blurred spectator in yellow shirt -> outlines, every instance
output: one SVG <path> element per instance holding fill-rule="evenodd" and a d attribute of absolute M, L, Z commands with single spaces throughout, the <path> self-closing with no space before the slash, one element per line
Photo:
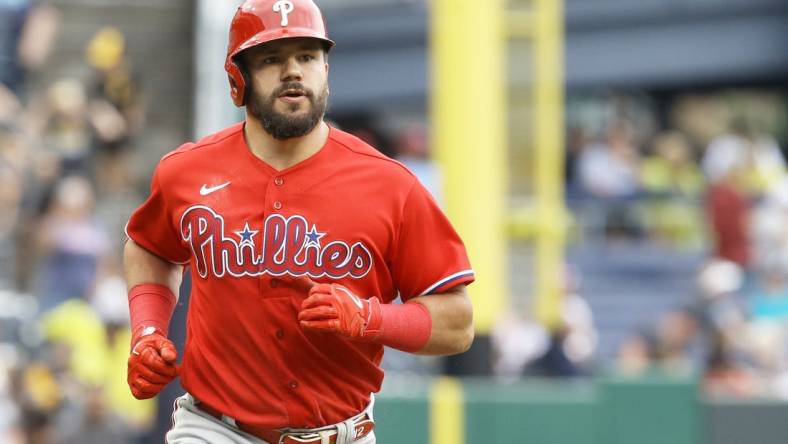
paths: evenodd
<path fill-rule="evenodd" d="M 653 142 L 653 154 L 643 161 L 641 167 L 641 185 L 646 195 L 645 222 L 650 235 L 658 240 L 670 243 L 676 246 L 691 247 L 698 246 L 702 241 L 702 217 L 696 201 L 704 189 L 704 179 L 700 169 L 693 160 L 692 150 L 686 137 L 679 132 L 669 131 L 658 135 Z"/>
<path fill-rule="evenodd" d="M 698 197 L 703 189 L 703 174 L 692 158 L 692 150 L 685 136 L 679 132 L 669 131 L 659 134 L 654 140 L 654 153 L 643 161 L 641 168 L 641 179 L 644 190 L 650 193 L 676 195 L 690 197 Z"/>
<path fill-rule="evenodd" d="M 76 380 L 86 387 L 97 387 L 103 394 L 103 401 L 115 414 L 121 418 L 129 429 L 144 433 L 152 424 L 155 407 L 154 400 L 142 401 L 134 399 L 128 389 L 126 378 L 126 366 L 131 338 L 128 323 L 128 312 L 125 281 L 110 267 L 98 280 L 90 302 L 82 298 L 68 300 L 42 316 L 43 327 L 47 340 L 53 343 L 66 345 L 70 351 L 69 366 Z"/>

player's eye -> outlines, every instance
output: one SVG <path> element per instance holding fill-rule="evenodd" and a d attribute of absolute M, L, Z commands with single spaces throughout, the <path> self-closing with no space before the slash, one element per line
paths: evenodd
<path fill-rule="evenodd" d="M 261 63 L 264 65 L 269 65 L 278 63 L 278 57 L 274 56 L 264 57 Z"/>
<path fill-rule="evenodd" d="M 301 61 L 308 62 L 314 60 L 316 60 L 315 59 L 314 55 L 310 54 L 304 54 L 302 55 L 301 56 Z"/>

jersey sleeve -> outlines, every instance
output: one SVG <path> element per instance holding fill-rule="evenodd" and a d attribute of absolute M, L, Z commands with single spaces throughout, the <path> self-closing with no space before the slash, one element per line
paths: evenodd
<path fill-rule="evenodd" d="M 393 263 L 393 277 L 402 300 L 406 301 L 414 297 L 432 293 L 440 293 L 460 284 L 468 284 L 474 281 L 474 273 L 471 268 L 464 244 L 446 216 L 423 185 L 416 181 L 412 187 L 404 206 Z"/>
<path fill-rule="evenodd" d="M 173 225 L 171 217 L 172 209 L 167 204 L 161 181 L 161 163 L 154 172 L 151 184 L 151 193 L 145 202 L 133 212 L 126 226 L 126 233 L 128 237 L 143 248 L 161 258 L 174 263 L 182 264 L 188 262 L 190 258 L 190 252 L 181 242 L 180 234 Z"/>

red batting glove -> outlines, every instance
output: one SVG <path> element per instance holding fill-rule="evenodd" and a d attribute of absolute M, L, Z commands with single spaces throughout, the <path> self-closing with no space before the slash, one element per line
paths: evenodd
<path fill-rule="evenodd" d="M 175 345 L 161 333 L 151 327 L 142 329 L 140 338 L 135 341 L 128 362 L 127 380 L 134 397 L 138 399 L 147 399 L 155 396 L 178 375 L 178 368 L 176 364 L 177 352 Z"/>
<path fill-rule="evenodd" d="M 354 340 L 373 341 L 381 335 L 382 316 L 381 305 L 377 297 L 363 299 L 357 296 L 344 286 L 337 284 L 316 284 L 309 291 L 309 296 L 302 303 L 298 318 L 302 327 L 308 330 L 324 332 L 332 332 Z"/>

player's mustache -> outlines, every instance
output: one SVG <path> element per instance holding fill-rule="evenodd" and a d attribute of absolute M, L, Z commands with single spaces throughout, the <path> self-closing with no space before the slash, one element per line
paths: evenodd
<path fill-rule="evenodd" d="M 288 82 L 283 84 L 274 91 L 272 95 L 274 97 L 278 97 L 282 96 L 286 92 L 296 92 L 302 94 L 310 99 L 310 100 L 314 98 L 314 93 L 310 90 L 298 82 Z"/>

